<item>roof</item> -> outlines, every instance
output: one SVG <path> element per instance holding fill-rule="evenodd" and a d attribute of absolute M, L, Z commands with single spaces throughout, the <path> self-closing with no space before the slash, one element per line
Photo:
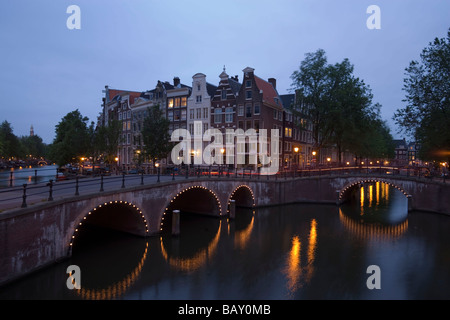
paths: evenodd
<path fill-rule="evenodd" d="M 283 106 L 282 102 L 278 93 L 271 83 L 268 82 L 262 79 L 255 75 L 254 77 L 256 84 L 259 89 L 263 91 L 263 101 L 272 105 L 277 106 L 280 108 L 284 107 Z"/>
<path fill-rule="evenodd" d="M 228 78 L 228 82 L 233 93 L 236 97 L 236 95 L 239 91 L 241 87 L 241 83 L 240 83 L 232 78 Z"/>
<path fill-rule="evenodd" d="M 285 94 L 283 95 L 279 95 L 282 101 L 282 103 L 285 109 L 293 109 L 291 108 L 295 102 L 295 94 Z"/>
<path fill-rule="evenodd" d="M 218 87 L 207 82 L 206 81 L 206 86 L 207 92 L 210 97 L 213 97 Z"/>
<path fill-rule="evenodd" d="M 109 89 L 108 91 L 109 95 L 108 97 L 108 101 L 117 100 L 122 100 L 118 98 L 122 96 L 129 95 L 130 97 L 130 104 L 133 104 L 135 99 L 141 96 L 142 92 L 134 91 L 123 90 L 113 89 Z"/>

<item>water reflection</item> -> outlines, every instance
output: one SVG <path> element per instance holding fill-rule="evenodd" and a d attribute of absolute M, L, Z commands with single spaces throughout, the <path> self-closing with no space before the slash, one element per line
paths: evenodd
<path fill-rule="evenodd" d="M 32 184 L 44 182 L 47 182 L 51 179 L 56 179 L 56 173 L 57 165 L 47 165 L 49 166 L 31 167 L 32 166 L 26 167 L 12 168 L 9 170 L 0 171 L 0 188 L 4 187 L 8 187 L 12 184 L 13 187 L 21 186 L 23 183 Z"/>
<path fill-rule="evenodd" d="M 193 272 L 206 264 L 208 260 L 215 254 L 220 237 L 221 231 L 221 220 L 210 218 L 199 219 L 197 215 L 191 215 L 184 213 L 181 217 L 181 227 L 183 229 L 179 237 L 165 236 L 160 238 L 160 246 L 162 255 L 169 264 L 171 268 L 185 272 Z M 192 223 L 200 224 L 196 228 L 189 228 L 188 225 Z M 203 236 L 199 235 L 198 231 L 203 229 Z M 211 234 L 215 230 L 212 239 L 208 239 Z"/>
<path fill-rule="evenodd" d="M 242 208 L 237 208 L 236 212 L 237 218 L 235 222 L 236 228 L 234 236 L 234 244 L 236 249 L 244 250 L 249 242 L 254 226 L 255 214 L 255 210 Z"/>
<path fill-rule="evenodd" d="M 6 287 L 0 289 L 0 299 L 381 299 L 450 299 L 450 254 L 448 250 L 450 217 L 440 215 L 416 212 L 407 213 L 406 198 L 399 190 L 381 183 L 374 185 L 365 184 L 362 192 L 358 189 L 355 194 L 363 196 L 341 206 L 309 204 L 300 204 L 236 211 L 236 219 L 232 220 L 190 215 L 181 215 L 180 236 L 174 237 L 169 235 L 144 239 L 125 235 L 102 235 L 96 240 L 86 240 L 84 247 L 78 242 L 71 259 L 44 270 Z M 66 267 L 71 264 L 79 265 L 82 273 L 82 290 L 78 292 L 66 288 Z M 378 265 L 382 272 L 382 290 L 368 290 L 366 268 L 372 264 Z"/>
<path fill-rule="evenodd" d="M 355 206 L 352 200 L 339 208 L 339 219 L 348 232 L 361 239 L 375 239 L 384 241 L 388 241 L 402 236 L 408 229 L 408 222 L 407 199 L 403 193 L 383 182 L 373 182 L 360 185 L 358 204 L 359 202 L 359 208 Z"/>
<path fill-rule="evenodd" d="M 125 235 L 122 233 L 97 227 L 90 226 L 86 226 L 80 236 L 69 263 L 79 266 L 82 272 L 81 289 L 71 291 L 82 299 L 91 300 L 107 300 L 116 299 L 122 297 L 137 280 L 141 273 L 148 254 L 149 242 L 139 237 Z"/>
<path fill-rule="evenodd" d="M 294 293 L 305 284 L 308 284 L 311 280 L 313 276 L 315 267 L 314 264 L 317 245 L 317 222 L 315 218 L 311 220 L 307 244 L 306 261 L 305 265 L 303 267 L 301 261 L 302 245 L 299 234 L 291 238 L 291 247 L 286 260 L 286 267 L 284 271 L 287 278 L 287 287 L 289 296 L 293 296 Z"/>

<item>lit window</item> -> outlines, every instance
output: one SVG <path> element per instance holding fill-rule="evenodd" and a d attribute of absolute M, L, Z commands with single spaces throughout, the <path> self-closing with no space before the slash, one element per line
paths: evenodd
<path fill-rule="evenodd" d="M 168 108 L 173 108 L 174 104 L 174 100 L 172 98 L 168 100 Z"/>

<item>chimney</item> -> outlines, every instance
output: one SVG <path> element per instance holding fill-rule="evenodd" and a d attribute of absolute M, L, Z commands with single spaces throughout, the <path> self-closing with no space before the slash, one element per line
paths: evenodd
<path fill-rule="evenodd" d="M 174 77 L 173 82 L 175 87 L 176 87 L 180 84 L 180 80 L 179 77 Z"/>
<path fill-rule="evenodd" d="M 276 79 L 274 78 L 270 78 L 269 77 L 268 82 L 271 83 L 275 90 L 276 88 Z"/>

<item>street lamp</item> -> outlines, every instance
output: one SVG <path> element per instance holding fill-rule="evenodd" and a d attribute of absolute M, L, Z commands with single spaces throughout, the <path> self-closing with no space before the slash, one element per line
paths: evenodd
<path fill-rule="evenodd" d="M 295 162 L 297 169 L 299 166 L 299 157 L 298 153 L 300 149 L 299 147 L 294 147 L 295 156 L 296 160 L 295 158 Z"/>
<path fill-rule="evenodd" d="M 314 151 L 312 152 L 313 158 L 314 166 L 316 166 L 316 158 L 315 157 L 317 153 L 318 152 Z"/>

